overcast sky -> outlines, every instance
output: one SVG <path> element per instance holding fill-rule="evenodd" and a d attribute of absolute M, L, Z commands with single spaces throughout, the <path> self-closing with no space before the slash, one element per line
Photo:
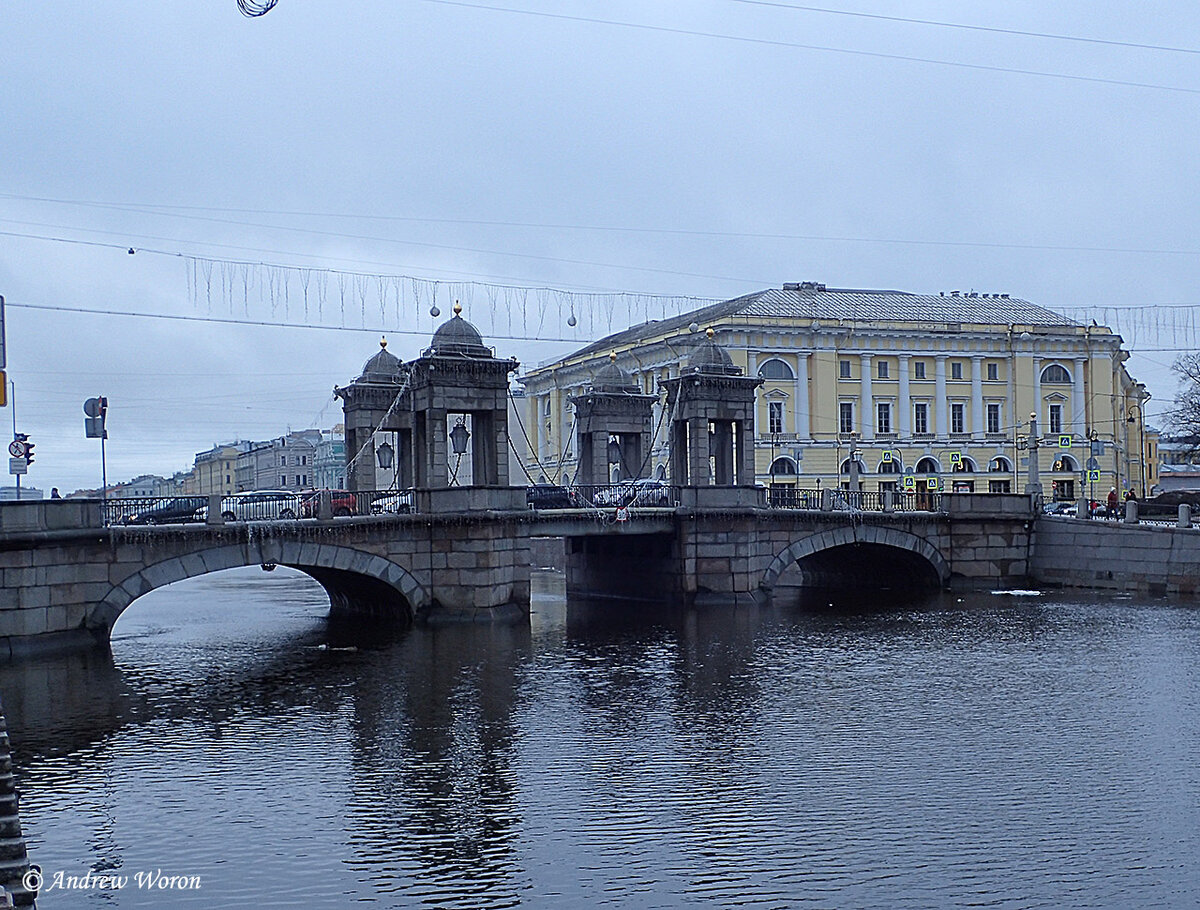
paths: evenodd
<path fill-rule="evenodd" d="M 720 299 L 797 280 L 931 293 L 952 289 L 1005 292 L 1056 309 L 1090 309 L 1125 321 L 1133 371 L 1152 388 L 1151 418 L 1167 408 L 1175 390 L 1169 363 L 1196 343 L 1200 239 L 1197 108 L 1200 103 L 1200 11 L 1181 3 L 827 1 L 823 12 L 781 2 L 566 0 L 332 2 L 285 0 L 261 19 L 241 17 L 233 0 L 132 4 L 65 1 L 54 4 L 5 4 L 0 72 L 0 292 L 7 300 L 8 376 L 14 380 L 17 423 L 38 445 L 27 483 L 67 491 L 100 483 L 99 442 L 83 438 L 83 399 L 109 397 L 108 479 L 189 468 L 195 452 L 234 438 L 259 439 L 340 419 L 330 388 L 354 379 L 386 328 L 392 352 L 409 359 L 428 343 L 431 285 L 394 276 L 437 280 L 443 320 L 457 295 L 500 353 L 530 365 L 565 352 L 572 342 L 498 339 L 497 334 L 588 341 L 607 330 L 600 300 L 501 286 Z M 668 302 L 633 296 L 623 304 L 643 318 Z M 185 320 L 114 315 L 129 312 L 190 317 Z M 880 16 L 975 26 L 956 28 Z"/>

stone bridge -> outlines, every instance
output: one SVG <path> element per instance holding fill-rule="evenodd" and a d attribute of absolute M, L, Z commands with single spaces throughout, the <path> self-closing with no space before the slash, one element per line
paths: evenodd
<path fill-rule="evenodd" d="M 445 509 L 413 514 L 212 526 L 101 527 L 99 502 L 66 500 L 7 504 L 0 510 L 0 657 L 42 644 L 105 641 L 120 614 L 143 594 L 183 579 L 236 567 L 283 565 L 308 573 L 329 593 L 332 615 L 403 621 L 522 619 L 528 612 L 531 549 L 538 538 L 563 539 L 569 588 L 680 599 L 759 600 L 788 578 L 804 584 L 888 583 L 909 588 L 1022 580 L 1029 572 L 1032 518 L 1026 497 L 978 494 L 944 497 L 945 512 L 878 513 L 802 511 L 745 506 L 743 492 L 709 489 L 676 508 L 628 509 L 628 520 L 617 521 L 615 509 L 545 511 Z"/>

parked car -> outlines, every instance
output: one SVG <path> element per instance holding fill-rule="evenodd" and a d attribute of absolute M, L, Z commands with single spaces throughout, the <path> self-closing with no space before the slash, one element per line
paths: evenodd
<path fill-rule="evenodd" d="M 414 510 L 414 498 L 411 489 L 393 494 L 389 494 L 373 499 L 370 504 L 370 510 L 373 515 L 386 514 L 408 514 Z"/>
<path fill-rule="evenodd" d="M 317 490 L 305 495 L 301 502 L 301 516 L 308 518 L 318 517 L 321 494 L 326 492 L 330 494 L 333 517 L 343 517 L 355 514 L 357 507 L 357 502 L 355 494 L 349 491 L 341 490 Z"/>
<path fill-rule="evenodd" d="M 223 498 L 221 504 L 221 516 L 227 521 L 288 520 L 297 518 L 300 505 L 301 494 L 283 490 L 262 490 L 237 494 Z"/>
<path fill-rule="evenodd" d="M 623 498 L 623 504 L 630 505 L 661 507 L 671 505 L 670 487 L 661 481 L 653 479 L 640 479 L 631 483 L 628 490 Z"/>
<path fill-rule="evenodd" d="M 527 494 L 526 498 L 528 507 L 534 509 L 557 509 L 572 508 L 576 506 L 576 498 L 570 490 L 560 485 L 544 483 L 546 484 L 534 484 L 526 487 Z"/>
<path fill-rule="evenodd" d="M 152 525 L 170 523 L 178 523 L 197 520 L 196 516 L 197 510 L 207 506 L 207 496 L 187 496 L 158 501 L 153 505 L 124 517 L 124 523 L 131 525 Z"/>

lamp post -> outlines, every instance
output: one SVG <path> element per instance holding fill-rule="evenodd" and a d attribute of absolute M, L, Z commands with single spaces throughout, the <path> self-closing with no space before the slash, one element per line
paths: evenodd
<path fill-rule="evenodd" d="M 1127 423 L 1132 424 L 1137 423 L 1139 434 L 1139 455 L 1138 459 L 1141 494 L 1144 498 L 1147 494 L 1146 487 L 1146 476 L 1144 430 L 1144 414 L 1141 406 L 1149 399 L 1149 394 L 1145 398 L 1141 399 L 1139 404 L 1130 406 Z"/>
<path fill-rule="evenodd" d="M 376 457 L 379 468 L 384 471 L 391 471 L 394 463 L 394 448 L 386 441 L 376 448 Z M 395 485 L 395 476 L 393 472 L 393 482 L 389 485 L 389 489 Z M 375 487 L 378 488 L 378 482 Z"/>
<path fill-rule="evenodd" d="M 460 416 L 456 424 L 449 434 L 452 451 L 456 457 L 456 461 L 451 478 L 451 485 L 457 485 L 457 474 L 462 457 L 466 452 L 470 434 L 465 425 L 465 419 Z"/>

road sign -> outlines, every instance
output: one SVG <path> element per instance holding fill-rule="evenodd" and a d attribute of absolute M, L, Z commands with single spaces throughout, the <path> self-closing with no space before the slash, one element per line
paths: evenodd
<path fill-rule="evenodd" d="M 15 475 L 23 475 L 28 473 L 28 465 L 24 457 L 14 457 L 10 458 L 9 467 L 10 474 Z"/>
<path fill-rule="evenodd" d="M 882 452 L 881 462 L 885 464 L 891 464 L 893 459 L 893 454 L 890 450 L 886 450 Z"/>
<path fill-rule="evenodd" d="M 15 458 L 23 458 L 25 453 L 24 443 L 18 440 L 13 440 L 9 446 L 10 455 Z"/>
<path fill-rule="evenodd" d="M 931 476 L 927 478 L 927 489 L 930 491 L 938 491 L 941 485 L 939 476 Z"/>
<path fill-rule="evenodd" d="M 949 463 L 953 466 L 961 465 L 962 457 L 961 452 L 954 451 L 949 453 Z"/>
<path fill-rule="evenodd" d="M 1072 436 L 1068 435 L 1060 435 L 1058 438 L 1058 447 L 1064 449 L 1070 449 L 1072 446 Z"/>
<path fill-rule="evenodd" d="M 1086 463 L 1086 468 L 1090 471 L 1098 471 L 1100 468 L 1100 464 L 1097 458 L 1091 456 Z"/>
<path fill-rule="evenodd" d="M 1087 471 L 1088 475 L 1088 482 L 1093 483 L 1099 482 L 1100 478 L 1100 471 L 1097 469 L 1091 469 Z"/>
<path fill-rule="evenodd" d="M 905 475 L 902 482 L 904 491 L 909 492 L 915 491 L 915 477 L 911 475 Z"/>

